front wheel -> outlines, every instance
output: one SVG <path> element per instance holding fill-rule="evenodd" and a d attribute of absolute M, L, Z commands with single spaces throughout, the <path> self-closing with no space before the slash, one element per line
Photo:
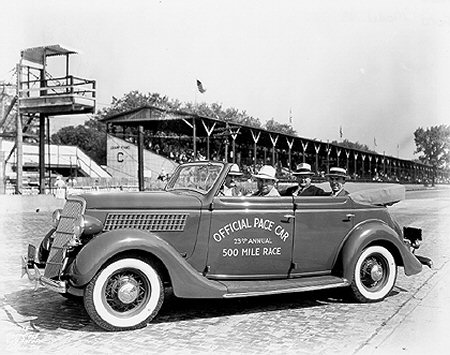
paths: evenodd
<path fill-rule="evenodd" d="M 393 288 L 397 277 L 397 266 L 394 258 L 390 251 L 384 247 L 380 246 L 370 246 L 362 251 L 356 262 L 353 274 L 353 280 L 350 286 L 355 299 L 361 302 L 374 302 L 383 300 L 389 294 Z"/>
<path fill-rule="evenodd" d="M 84 304 L 88 314 L 95 323 L 105 330 L 128 330 L 142 328 L 155 317 L 162 305 L 164 297 L 164 291 L 161 279 L 155 268 L 151 263 L 135 258 L 122 258 L 111 263 L 99 271 L 86 287 L 84 295 Z"/>

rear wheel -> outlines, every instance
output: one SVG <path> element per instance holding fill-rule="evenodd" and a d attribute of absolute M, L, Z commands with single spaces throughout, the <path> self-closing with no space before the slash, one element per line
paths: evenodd
<path fill-rule="evenodd" d="M 156 316 L 162 305 L 164 297 L 164 292 L 161 279 L 153 264 L 137 258 L 124 258 L 115 261 L 100 270 L 87 286 L 84 295 L 84 305 L 89 315 L 94 322 L 105 330 L 129 330 L 143 327 Z"/>
<path fill-rule="evenodd" d="M 397 266 L 394 258 L 390 251 L 384 247 L 380 246 L 370 246 L 362 251 L 358 258 L 354 268 L 353 279 L 351 286 L 354 298 L 361 302 L 374 302 L 383 300 L 389 294 L 393 288 L 397 277 Z"/>

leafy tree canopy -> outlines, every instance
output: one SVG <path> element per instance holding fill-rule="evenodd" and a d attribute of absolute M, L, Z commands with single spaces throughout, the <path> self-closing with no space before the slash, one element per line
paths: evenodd
<path fill-rule="evenodd" d="M 71 145 L 76 146 L 79 148 L 97 163 L 102 165 L 106 164 L 106 143 L 105 124 L 95 119 L 90 120 L 85 122 L 84 125 L 72 126 L 64 127 L 50 137 L 53 144 Z"/>
<path fill-rule="evenodd" d="M 278 123 L 273 118 L 270 120 L 266 122 L 265 128 L 268 130 L 285 134 L 293 135 L 297 136 L 297 133 L 293 127 L 291 125 L 287 124 Z"/>
<path fill-rule="evenodd" d="M 345 139 L 341 142 L 337 142 L 336 140 L 332 141 L 332 144 L 343 147 L 344 148 L 354 149 L 362 151 L 371 153 L 378 154 L 376 151 L 370 149 L 366 144 L 362 144 L 358 142 L 352 142 L 346 139 Z"/>
<path fill-rule="evenodd" d="M 420 126 L 414 133 L 416 148 L 415 154 L 421 154 L 418 158 L 422 163 L 431 165 L 438 168 L 446 169 L 450 168 L 450 126 L 446 125 L 439 125 L 424 129 Z"/>
<path fill-rule="evenodd" d="M 113 97 L 111 106 L 100 111 L 98 116 L 105 118 L 121 112 L 123 112 L 147 105 L 169 110 L 178 110 L 202 116 L 214 118 L 246 125 L 262 129 L 262 125 L 258 118 L 248 115 L 246 111 L 240 111 L 234 108 L 223 108 L 221 104 L 217 103 L 209 104 L 204 103 L 196 104 L 190 102 L 182 103 L 178 100 L 174 100 L 156 93 L 143 94 L 137 91 L 131 91 L 119 99 Z"/>

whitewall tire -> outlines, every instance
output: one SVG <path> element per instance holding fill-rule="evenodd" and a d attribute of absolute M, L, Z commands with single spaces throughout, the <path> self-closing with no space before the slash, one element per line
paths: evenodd
<path fill-rule="evenodd" d="M 84 295 L 84 305 L 89 315 L 94 322 L 105 330 L 129 330 L 143 327 L 154 318 L 160 309 L 164 298 L 164 291 L 161 278 L 152 263 L 136 258 L 128 257 L 114 261 L 99 271 L 86 287 Z"/>
<path fill-rule="evenodd" d="M 358 258 L 353 271 L 353 280 L 351 284 L 351 289 L 356 300 L 363 302 L 375 302 L 383 300 L 389 294 L 393 288 L 397 277 L 397 266 L 394 258 L 391 252 L 383 246 L 370 246 L 362 251 Z"/>

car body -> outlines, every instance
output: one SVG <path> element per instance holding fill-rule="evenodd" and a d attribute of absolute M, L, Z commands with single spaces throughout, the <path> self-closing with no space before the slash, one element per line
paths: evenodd
<path fill-rule="evenodd" d="M 402 266 L 407 276 L 420 273 L 423 264 L 431 265 L 431 259 L 414 255 L 413 249 L 418 247 L 422 238 L 420 229 L 409 227 L 404 230 L 391 218 L 386 206 L 405 197 L 404 187 L 386 189 L 376 193 L 356 193 L 341 197 L 321 196 L 300 197 L 296 196 L 265 197 L 245 196 L 221 196 L 220 190 L 232 164 L 216 162 L 194 162 L 181 165 L 175 170 L 164 191 L 91 193 L 78 196 L 69 196 L 63 209 L 53 212 L 53 226 L 37 248 L 31 245 L 24 260 L 24 270 L 31 279 L 67 297 L 83 297 L 86 310 L 95 323 L 107 330 L 123 330 L 143 327 L 157 315 L 164 299 L 164 288 L 170 286 L 178 298 L 220 298 L 243 297 L 343 287 L 348 287 L 356 299 L 362 302 L 381 301 L 391 292 L 397 276 L 397 266 Z"/>

